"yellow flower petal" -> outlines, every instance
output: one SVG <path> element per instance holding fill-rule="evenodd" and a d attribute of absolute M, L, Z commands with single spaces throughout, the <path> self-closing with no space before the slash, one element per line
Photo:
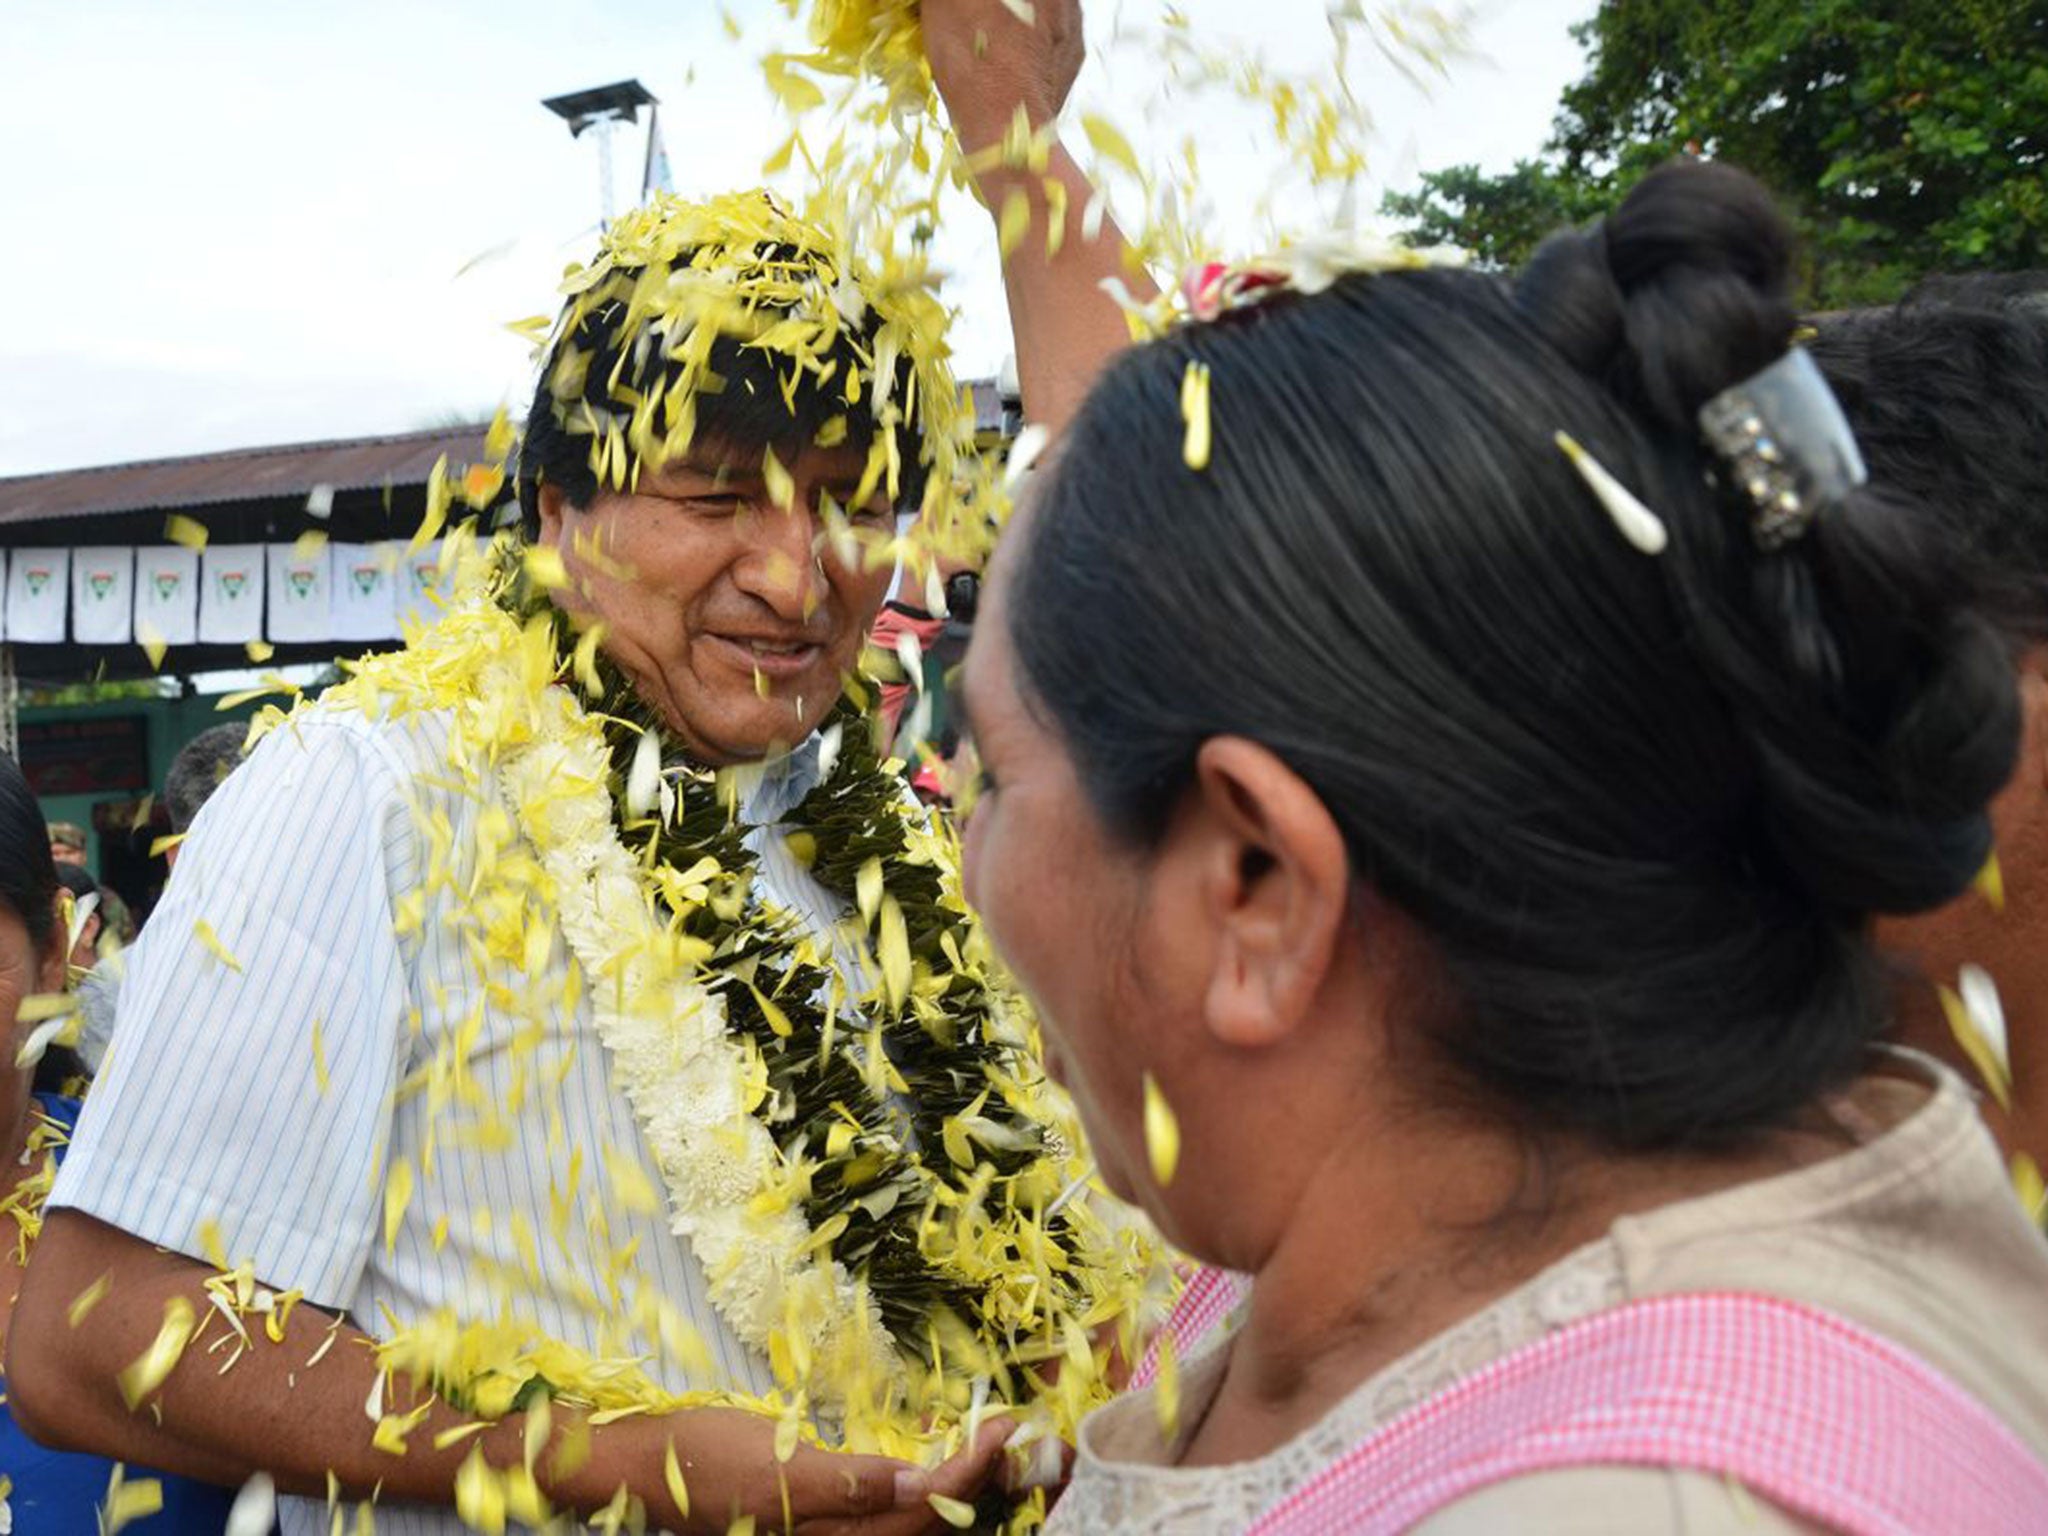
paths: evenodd
<path fill-rule="evenodd" d="M 127 1407 L 133 1411 L 158 1389 L 178 1363 L 196 1328 L 196 1314 L 192 1303 L 183 1296 L 174 1296 L 165 1302 L 163 1322 L 154 1340 L 136 1360 L 118 1374 L 117 1384 Z"/>
<path fill-rule="evenodd" d="M 101 1516 L 101 1531 L 108 1536 L 137 1521 L 158 1514 L 163 1506 L 162 1483 L 155 1478 L 126 1479 L 124 1467 L 117 1462 L 112 1472 Z"/>
<path fill-rule="evenodd" d="M 192 933 L 202 946 L 218 961 L 237 973 L 242 972 L 243 968 L 240 962 L 226 947 L 208 919 L 201 917 L 194 920 Z"/>
<path fill-rule="evenodd" d="M 204 551 L 208 542 L 208 531 L 203 524 L 188 516 L 173 514 L 166 519 L 165 535 L 174 542 L 195 551 Z"/>
<path fill-rule="evenodd" d="M 688 1517 L 690 1507 L 688 1490 L 672 1441 L 665 1448 L 663 1467 L 664 1484 L 671 1500 L 681 1515 Z"/>
<path fill-rule="evenodd" d="M 2044 1183 L 2042 1171 L 2032 1157 L 2025 1153 L 2014 1154 L 2011 1164 L 2011 1177 L 2022 1206 L 2037 1226 L 2048 1221 L 2048 1183 Z"/>
<path fill-rule="evenodd" d="M 2000 863 L 1995 851 L 1988 856 L 1985 864 L 1973 881 L 1973 886 L 1994 910 L 2002 912 L 2005 906 L 2005 892 Z"/>
<path fill-rule="evenodd" d="M 1210 369 L 1207 364 L 1190 360 L 1184 374 L 1181 395 L 1181 407 L 1185 425 L 1183 456 L 1189 468 L 1198 471 L 1205 470 L 1210 461 L 1212 445 L 1210 398 Z"/>
<path fill-rule="evenodd" d="M 1155 1079 L 1148 1071 L 1143 1078 L 1143 1127 L 1149 1165 L 1155 1179 L 1162 1189 L 1170 1185 L 1176 1172 L 1180 1151 L 1180 1132 L 1175 1114 Z"/>

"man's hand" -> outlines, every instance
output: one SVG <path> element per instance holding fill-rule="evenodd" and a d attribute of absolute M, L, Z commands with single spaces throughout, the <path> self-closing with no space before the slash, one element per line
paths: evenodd
<path fill-rule="evenodd" d="M 972 1443 L 943 1465 L 927 1471 L 885 1457 L 838 1454 L 801 1445 L 785 1464 L 774 1455 L 775 1421 L 737 1410 L 700 1409 L 662 1418 L 619 1421 L 608 1427 L 600 1456 L 576 1480 L 580 1489 L 564 1502 L 587 1509 L 601 1508 L 603 1495 L 622 1483 L 646 1501 L 649 1526 L 689 1535 L 722 1536 L 738 1517 L 753 1516 L 758 1530 L 793 1531 L 800 1536 L 916 1536 L 950 1529 L 931 1502 L 932 1495 L 971 1503 L 998 1465 L 1002 1448 L 1015 1427 L 1009 1420 L 990 1420 Z M 688 1498 L 688 1513 L 666 1495 L 663 1467 L 672 1444 Z"/>
<path fill-rule="evenodd" d="M 1006 0 L 924 0 L 921 13 L 928 60 L 962 148 L 970 153 L 1000 141 L 1021 105 L 1034 129 L 1058 117 L 1082 65 L 1084 46 L 1080 0 L 1031 0 L 1032 21 L 1026 23 Z"/>

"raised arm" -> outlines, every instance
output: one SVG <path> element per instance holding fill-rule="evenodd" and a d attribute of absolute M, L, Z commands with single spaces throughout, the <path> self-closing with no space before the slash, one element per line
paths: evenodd
<path fill-rule="evenodd" d="M 1064 105 L 1084 57 L 1080 0 L 1037 0 L 1028 24 L 1000 0 L 925 0 L 922 13 L 928 57 L 958 140 L 976 167 L 975 188 L 996 219 L 1020 194 L 1030 212 L 1030 227 L 1003 264 L 1025 414 L 1057 436 L 1072 416 L 1105 363 L 1130 343 L 1123 312 L 1101 287 L 1105 279 L 1120 278 L 1137 299 L 1157 293 L 1148 276 L 1126 263 L 1127 241 L 1106 216 L 1093 240 L 1084 236 L 1084 216 L 1096 190 L 1067 150 L 1055 140 L 1044 172 L 1001 164 L 995 153 L 1021 108 L 1035 131 L 1054 121 Z M 1047 236 L 1057 216 L 1063 232 L 1052 254 Z"/>

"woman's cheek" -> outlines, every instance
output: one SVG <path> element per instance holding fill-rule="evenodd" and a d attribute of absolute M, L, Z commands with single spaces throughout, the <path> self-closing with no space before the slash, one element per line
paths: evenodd
<path fill-rule="evenodd" d="M 987 817 L 984 809 L 978 802 L 969 817 L 962 833 L 962 886 L 969 904 L 986 919 L 986 911 L 982 901 L 980 871 L 985 861 L 986 827 Z"/>

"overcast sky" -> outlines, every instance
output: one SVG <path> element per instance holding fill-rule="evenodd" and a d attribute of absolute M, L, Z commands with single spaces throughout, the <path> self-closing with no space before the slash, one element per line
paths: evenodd
<path fill-rule="evenodd" d="M 527 350 L 502 324 L 551 309 L 561 267 L 589 250 L 598 210 L 595 151 L 538 106 L 540 98 L 635 75 L 664 102 L 663 126 L 679 192 L 700 193 L 759 182 L 759 165 L 783 135 L 751 62 L 784 24 L 776 0 L 728 0 L 746 30 L 740 45 L 727 41 L 711 0 L 493 0 L 493 4 L 373 0 L 318 6 L 223 0 L 0 0 L 0 474 L 412 428 L 485 412 L 527 389 Z M 1374 169 L 1379 185 L 1409 186 L 1419 170 L 1472 159 L 1496 169 L 1536 150 L 1580 57 L 1565 28 L 1592 12 L 1590 0 L 1493 0 L 1480 6 L 1472 59 L 1425 99 L 1376 60 L 1354 72 L 1382 125 Z M 944 246 L 962 375 L 993 372 L 1009 347 L 991 236 L 965 216 Z M 1330 49 L 1321 0 L 1182 0 L 1199 33 L 1224 41 L 1258 18 L 1255 40 L 1286 65 L 1310 66 Z M 1204 113 L 1202 171 L 1223 230 L 1258 197 L 1267 170 L 1250 118 Z M 1129 107 L 1157 85 L 1129 50 L 1098 49 L 1078 90 L 1145 143 Z M 1091 1 L 1090 38 L 1158 14 L 1157 0 Z M 637 193 L 641 136 L 619 134 L 617 183 L 622 200 Z"/>

